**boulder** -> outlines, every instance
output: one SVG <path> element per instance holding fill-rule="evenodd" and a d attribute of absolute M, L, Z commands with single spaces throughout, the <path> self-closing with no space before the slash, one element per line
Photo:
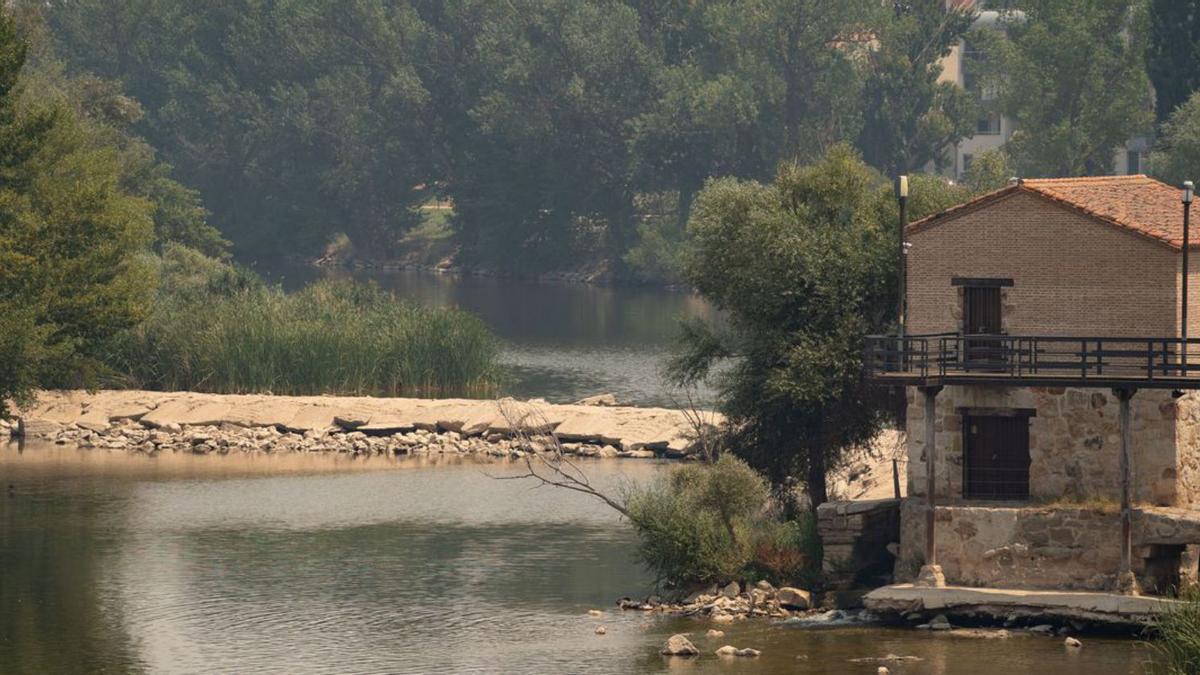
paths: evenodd
<path fill-rule="evenodd" d="M 662 654 L 672 656 L 682 656 L 689 657 L 698 655 L 699 651 L 684 634 L 676 634 L 669 637 L 661 651 Z"/>
<path fill-rule="evenodd" d="M 737 598 L 741 591 L 739 584 L 735 581 L 733 581 L 720 590 L 722 594 L 725 598 L 733 599 Z"/>
<path fill-rule="evenodd" d="M 776 599 L 782 607 L 794 610 L 807 610 L 811 608 L 812 604 L 811 593 L 808 591 L 791 587 L 781 587 L 776 593 Z"/>
<path fill-rule="evenodd" d="M 710 639 L 718 639 L 724 637 L 725 633 L 722 631 L 715 629 L 709 629 L 706 634 L 706 637 Z"/>
<path fill-rule="evenodd" d="M 736 647 L 729 645 L 724 645 L 715 651 L 716 656 L 735 656 L 738 650 Z"/>
<path fill-rule="evenodd" d="M 742 648 L 735 651 L 735 656 L 742 657 L 757 657 L 761 655 L 761 651 L 756 649 L 750 648 Z"/>
<path fill-rule="evenodd" d="M 597 626 L 595 629 L 595 634 L 600 635 L 605 635 L 607 631 L 605 626 Z"/>
<path fill-rule="evenodd" d="M 1064 641 L 1064 646 L 1068 648 L 1077 649 L 1082 647 L 1082 642 L 1075 638 L 1071 637 L 1067 637 Z"/>

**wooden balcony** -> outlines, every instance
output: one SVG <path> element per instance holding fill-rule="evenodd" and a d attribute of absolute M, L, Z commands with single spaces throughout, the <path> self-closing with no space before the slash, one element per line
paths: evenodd
<path fill-rule="evenodd" d="M 1128 388 L 1200 389 L 1200 339 L 1183 340 L 1176 337 L 1112 337 L 969 335 L 944 333 L 906 336 L 871 336 L 867 338 L 865 360 L 868 378 L 881 384 L 928 386 L 953 385 L 1009 386 L 1078 386 Z"/>

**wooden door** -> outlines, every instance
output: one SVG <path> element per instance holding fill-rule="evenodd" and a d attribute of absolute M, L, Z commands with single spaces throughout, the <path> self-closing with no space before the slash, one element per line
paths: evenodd
<path fill-rule="evenodd" d="M 1029 494 L 1029 473 L 1030 465 L 1029 440 L 1029 417 L 1019 414 L 1009 415 L 964 415 L 964 497 L 971 499 L 1027 499 Z"/>
<path fill-rule="evenodd" d="M 965 364 L 968 369 L 977 369 L 992 370 L 1003 366 L 1004 360 L 1003 342 L 995 338 L 969 337 L 973 335 L 982 335 L 995 336 L 1001 334 L 1001 311 L 1000 288 L 965 286 L 963 290 L 963 311 L 964 355 Z"/>

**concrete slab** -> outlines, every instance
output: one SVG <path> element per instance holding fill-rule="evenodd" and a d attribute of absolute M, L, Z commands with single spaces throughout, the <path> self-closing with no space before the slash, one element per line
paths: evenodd
<path fill-rule="evenodd" d="M 863 597 L 864 607 L 882 614 L 902 614 L 914 611 L 940 612 L 949 615 L 992 615 L 1001 620 L 1011 614 L 1034 614 L 1047 617 L 1123 625 L 1148 623 L 1156 615 L 1171 609 L 1178 601 L 1159 597 L 1133 596 L 1097 592 L 979 588 L 955 586 L 940 588 L 917 587 L 911 584 L 899 584 L 875 589 Z"/>

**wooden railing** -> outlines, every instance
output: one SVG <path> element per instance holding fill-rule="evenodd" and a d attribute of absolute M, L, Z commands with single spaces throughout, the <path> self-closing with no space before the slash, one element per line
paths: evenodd
<path fill-rule="evenodd" d="M 1107 337 L 968 335 L 944 333 L 906 336 L 869 336 L 866 343 L 866 364 L 869 376 L 881 379 L 937 379 L 1056 380 L 1079 382 L 1091 380 L 1116 381 L 1128 380 L 1144 384 L 1174 385 L 1192 380 L 1200 387 L 1200 339 L 1183 340 L 1172 337 Z"/>

